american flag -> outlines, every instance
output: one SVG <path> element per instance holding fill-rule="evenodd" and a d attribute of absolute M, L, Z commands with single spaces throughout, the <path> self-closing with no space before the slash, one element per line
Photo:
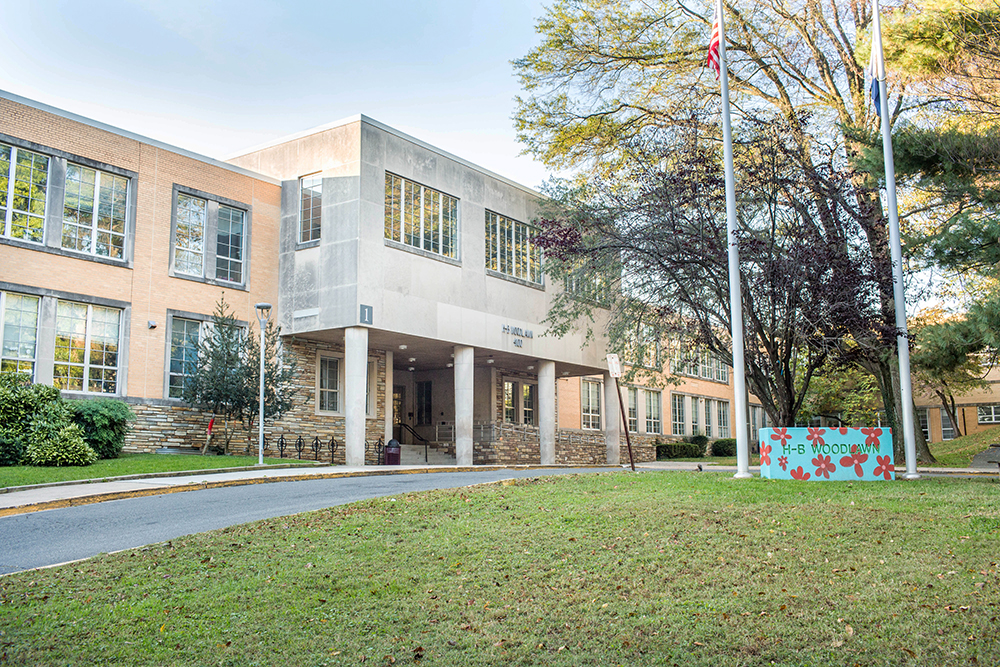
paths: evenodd
<path fill-rule="evenodd" d="M 865 73 L 868 80 L 868 87 L 874 109 L 876 114 L 881 114 L 880 99 L 879 66 L 879 52 L 881 45 L 876 43 L 876 39 L 873 39 L 869 65 Z"/>
<path fill-rule="evenodd" d="M 714 19 L 710 41 L 709 45 L 707 62 L 706 66 L 716 71 L 717 79 L 721 76 L 720 51 L 720 41 L 721 37 L 720 30 L 720 16 L 721 2 L 716 2 Z"/>

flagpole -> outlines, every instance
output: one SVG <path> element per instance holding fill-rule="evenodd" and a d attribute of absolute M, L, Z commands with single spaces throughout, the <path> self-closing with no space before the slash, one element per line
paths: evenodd
<path fill-rule="evenodd" d="M 729 92 L 728 87 L 728 69 L 726 53 L 725 22 L 722 0 L 717 0 L 716 15 L 719 22 L 720 37 L 719 42 L 720 76 L 721 82 L 727 226 L 728 262 L 730 297 L 732 348 L 734 379 L 734 402 L 735 418 L 734 423 L 737 446 L 737 471 L 734 478 L 750 478 L 747 421 L 747 397 L 745 379 L 744 345 L 739 252 L 736 233 L 737 229 Z"/>
<path fill-rule="evenodd" d="M 886 204 L 888 209 L 891 259 L 893 274 L 893 292 L 899 366 L 901 403 L 906 469 L 903 479 L 920 479 L 916 466 L 915 437 L 913 414 L 913 404 L 903 279 L 902 256 L 895 183 L 894 164 L 887 96 L 886 77 L 880 25 L 880 12 L 878 0 L 873 0 L 874 13 L 873 38 L 873 51 L 877 46 L 877 75 L 879 94 L 878 104 L 880 116 L 886 180 Z"/>

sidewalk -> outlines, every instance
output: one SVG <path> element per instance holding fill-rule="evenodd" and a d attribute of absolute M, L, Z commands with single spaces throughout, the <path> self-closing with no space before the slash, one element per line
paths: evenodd
<path fill-rule="evenodd" d="M 282 468 L 273 466 L 218 472 L 212 470 L 120 478 L 96 481 L 85 480 L 14 488 L 0 495 L 0 517 L 120 499 L 241 485 L 349 477 L 448 472 L 468 472 L 509 469 L 513 470 L 565 468 L 607 468 L 609 465 L 587 465 L 447 466 L 406 466 L 327 466 Z M 699 465 L 704 472 L 736 473 L 736 466 L 722 466 L 712 463 L 658 461 L 636 464 L 637 470 L 699 472 Z M 998 475 L 995 471 L 984 469 L 918 468 L 919 473 L 928 475 L 983 476 Z M 750 466 L 750 473 L 759 476 L 759 466 Z M 627 462 L 621 466 L 628 469 Z"/>

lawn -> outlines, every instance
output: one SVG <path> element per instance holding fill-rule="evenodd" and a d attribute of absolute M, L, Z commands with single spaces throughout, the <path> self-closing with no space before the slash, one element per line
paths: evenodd
<path fill-rule="evenodd" d="M 119 458 L 101 460 L 89 466 L 44 467 L 22 466 L 0 467 L 0 488 L 75 480 L 98 480 L 116 476 L 230 468 L 256 465 L 259 457 L 241 456 L 213 456 L 144 454 L 123 454 Z M 296 463 L 295 459 L 281 459 L 265 458 L 265 464 Z"/>
<path fill-rule="evenodd" d="M 1000 600 L 998 485 L 989 479 L 869 483 L 736 480 L 726 474 L 665 472 L 618 473 L 532 480 L 386 498 L 230 528 L 56 568 L 0 578 L 0 663 L 15 665 L 428 665 L 680 665 L 687 666 L 996 665 L 1000 659 L 996 629 Z"/>

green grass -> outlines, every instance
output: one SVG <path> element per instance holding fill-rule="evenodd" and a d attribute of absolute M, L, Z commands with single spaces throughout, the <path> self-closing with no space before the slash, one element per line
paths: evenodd
<path fill-rule="evenodd" d="M 634 475 L 625 472 L 546 479 L 398 496 L 240 526 L 50 569 L 0 578 L 0 663 L 14 665 L 391 665 L 613 665 L 752 666 L 996 665 L 1000 659 L 996 628 L 1000 602 L 998 485 L 991 480 L 925 479 L 911 482 L 871 483 L 734 480 L 730 475 L 653 472 Z"/>
<path fill-rule="evenodd" d="M 256 465 L 259 458 L 247 456 L 213 456 L 142 454 L 124 454 L 119 458 L 102 460 L 89 466 L 45 467 L 21 466 L 0 467 L 0 488 L 75 480 L 100 479 L 124 475 L 147 474 L 193 470 L 221 469 Z M 294 459 L 281 459 L 265 458 L 265 464 L 294 463 Z"/>
<path fill-rule="evenodd" d="M 946 441 L 929 444 L 929 449 L 938 461 L 938 465 L 949 467 L 969 467 L 974 456 L 985 450 L 992 444 L 1000 442 L 1000 427 L 993 427 L 981 432 Z"/>

